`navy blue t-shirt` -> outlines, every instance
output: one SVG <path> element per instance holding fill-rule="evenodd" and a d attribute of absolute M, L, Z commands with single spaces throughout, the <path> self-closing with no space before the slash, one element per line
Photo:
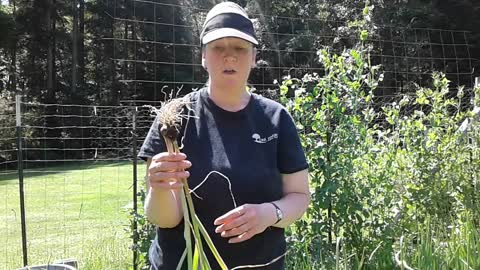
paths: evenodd
<path fill-rule="evenodd" d="M 282 199 L 283 195 L 281 174 L 293 173 L 309 168 L 293 120 L 285 108 L 276 102 L 253 93 L 245 109 L 235 112 L 227 111 L 219 107 L 210 99 L 206 87 L 186 96 L 191 101 L 188 121 L 183 120 L 179 141 L 184 145 L 182 151 L 192 163 L 188 180 L 190 189 L 194 189 L 206 178 L 207 180 L 197 189 L 192 197 L 196 212 L 209 234 L 218 251 L 229 268 L 244 265 L 265 264 L 285 253 L 286 247 L 283 229 L 272 227 L 244 242 L 229 245 L 228 238 L 223 238 L 215 232 L 214 220 L 234 208 L 246 204 L 258 204 Z M 157 236 L 150 249 L 150 260 L 154 269 L 175 269 L 185 248 L 183 233 L 183 222 L 176 227 L 167 229 L 157 228 Z M 158 132 L 158 122 L 155 120 L 140 150 L 139 157 L 146 159 L 166 150 L 163 139 Z M 254 269 L 283 269 L 284 258 L 266 267 Z M 204 245 L 212 269 L 220 269 L 206 245 Z M 218 172 L 229 178 L 231 184 L 222 176 Z"/>

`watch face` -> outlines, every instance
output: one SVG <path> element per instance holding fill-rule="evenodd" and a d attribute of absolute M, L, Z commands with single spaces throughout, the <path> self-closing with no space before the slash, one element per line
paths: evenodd
<path fill-rule="evenodd" d="M 283 218 L 283 213 L 281 209 L 274 203 L 272 203 L 274 207 L 275 207 L 277 220 L 275 224 L 282 220 Z"/>
<path fill-rule="evenodd" d="M 277 214 L 277 219 L 279 220 L 283 219 L 283 214 L 281 210 L 277 208 L 277 212 L 276 210 Z"/>

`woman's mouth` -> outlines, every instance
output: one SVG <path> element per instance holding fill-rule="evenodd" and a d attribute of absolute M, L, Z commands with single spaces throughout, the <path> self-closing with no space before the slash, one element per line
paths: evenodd
<path fill-rule="evenodd" d="M 222 72 L 227 75 L 232 75 L 236 73 L 236 71 L 232 69 L 227 69 Z"/>

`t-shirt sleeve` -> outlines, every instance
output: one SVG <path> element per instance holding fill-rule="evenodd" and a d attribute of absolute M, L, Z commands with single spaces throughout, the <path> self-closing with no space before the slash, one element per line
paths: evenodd
<path fill-rule="evenodd" d="M 159 121 L 156 117 L 150 128 L 148 133 L 144 141 L 138 154 L 138 156 L 144 160 L 150 158 L 159 153 L 166 151 L 165 143 L 163 137 L 160 136 L 159 131 Z"/>
<path fill-rule="evenodd" d="M 297 172 L 308 168 L 308 165 L 303 148 L 302 148 L 299 136 L 294 122 L 292 118 L 288 112 L 284 108 L 281 113 L 280 119 L 278 144 L 278 151 L 277 162 L 280 173 L 284 174 L 288 174 Z"/>

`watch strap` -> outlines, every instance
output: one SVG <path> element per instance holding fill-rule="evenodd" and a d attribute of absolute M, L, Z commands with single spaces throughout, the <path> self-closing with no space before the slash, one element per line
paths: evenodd
<path fill-rule="evenodd" d="M 283 211 L 279 208 L 277 204 L 273 202 L 269 202 L 276 208 L 276 213 L 277 221 L 272 225 L 274 225 L 280 222 L 283 218 Z"/>

